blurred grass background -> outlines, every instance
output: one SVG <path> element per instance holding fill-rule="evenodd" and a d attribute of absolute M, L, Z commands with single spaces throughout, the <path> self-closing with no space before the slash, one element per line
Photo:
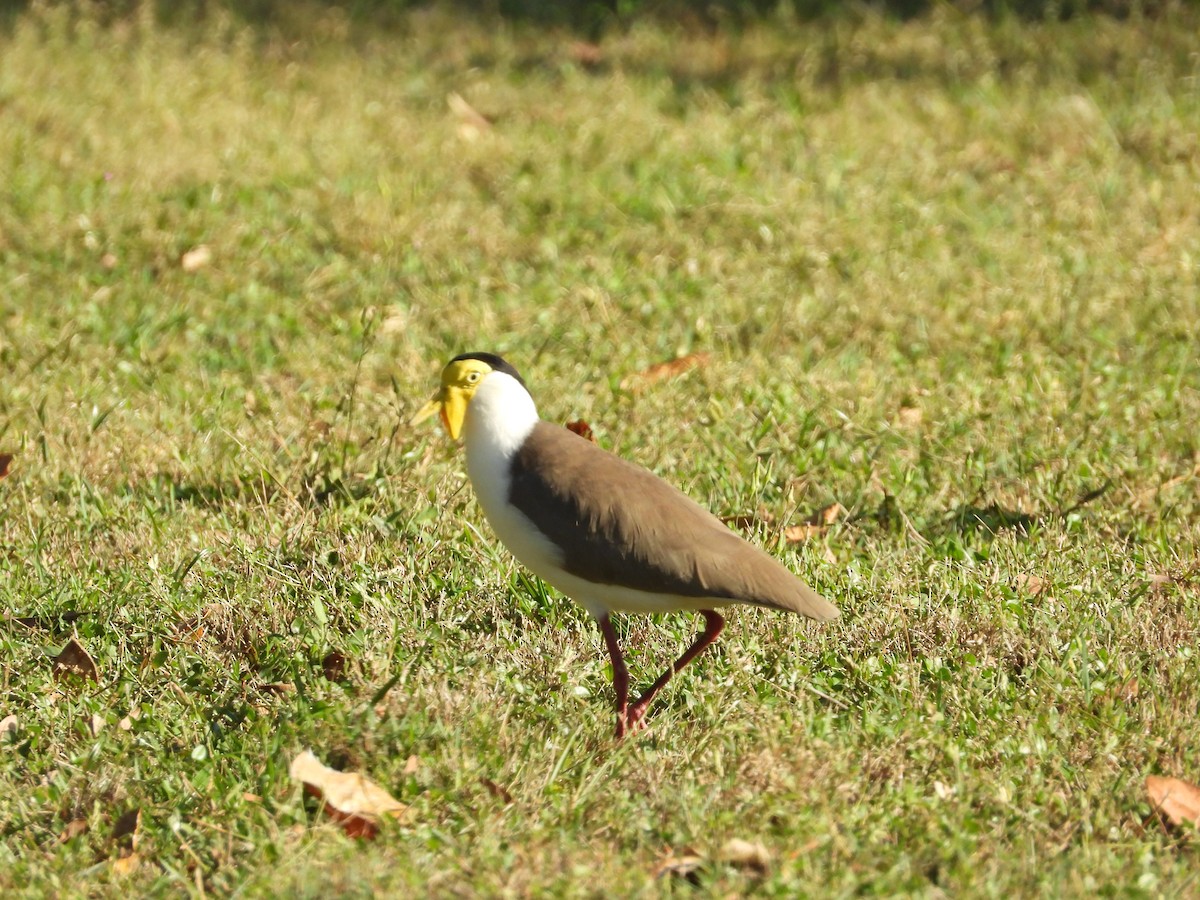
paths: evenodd
<path fill-rule="evenodd" d="M 664 855 L 692 846 L 708 861 L 695 878 L 708 894 L 1185 894 L 1195 887 L 1195 842 L 1160 827 L 1142 792 L 1146 773 L 1197 778 L 1197 324 L 1198 15 L 1185 3 L 1114 10 L 861 6 L 836 13 L 715 7 L 678 15 L 630 4 L 596 19 L 551 20 L 504 5 L 467 15 L 459 5 L 186 5 L 10 4 L 0 45 L 0 449 L 15 459 L 0 487 L 3 713 L 17 716 L 0 761 L 1 884 L 9 892 L 343 894 L 412 890 L 447 895 L 578 895 L 693 890 L 654 874 Z M 603 445 L 654 469 L 723 515 L 748 517 L 746 530 L 843 606 L 843 622 L 821 629 L 751 610 L 738 615 L 717 650 L 671 688 L 647 738 L 612 745 L 609 677 L 594 626 L 570 604 L 527 579 L 495 543 L 442 436 L 402 425 L 452 354 L 497 349 L 524 371 L 546 418 L 589 420 Z M 285 771 L 305 745 L 333 765 L 364 770 L 414 808 L 410 822 L 359 848 L 322 823 Z M 627 623 L 636 672 L 658 671 L 695 624 L 679 616 Z M 111 869 L 113 819 L 129 807 L 142 809 L 141 866 L 123 879 Z M 97 660 L 99 684 L 56 681 L 49 660 L 74 635 Z M 719 862 L 726 837 L 761 840 L 774 860 L 764 875 Z M 848 512 L 820 538 L 790 547 L 781 530 L 835 501 Z M 697 351 L 709 362 L 675 379 L 638 385 L 645 367 Z M 348 658 L 346 676 L 331 682 L 321 663 L 334 650 Z"/>

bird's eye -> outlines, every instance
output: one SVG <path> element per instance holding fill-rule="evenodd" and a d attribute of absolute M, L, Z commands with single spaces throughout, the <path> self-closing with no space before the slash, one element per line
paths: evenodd
<path fill-rule="evenodd" d="M 473 371 L 468 373 L 467 378 L 468 383 L 475 383 L 479 381 L 481 377 L 479 371 Z"/>

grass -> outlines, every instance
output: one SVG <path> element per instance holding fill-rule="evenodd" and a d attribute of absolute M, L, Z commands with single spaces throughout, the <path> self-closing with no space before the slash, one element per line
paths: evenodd
<path fill-rule="evenodd" d="M 906 24 L 866 15 L 800 25 L 783 19 L 714 35 L 643 23 L 607 38 L 593 64 L 562 34 L 417 11 L 383 32 L 315 7 L 257 27 L 212 12 L 202 25 L 158 26 L 148 15 L 101 24 L 90 8 L 34 5 L 0 35 L 0 360 L 0 449 L 16 457 L 0 488 L 1 715 L 17 716 L 0 753 L 0 888 L 8 895 L 652 895 L 1183 896 L 1197 892 L 1197 835 L 1168 831 L 1151 814 L 1142 779 L 1155 772 L 1200 781 L 1198 640 L 1200 223 L 1196 17 L 1032 24 L 938 13 Z M 602 444 L 656 470 L 723 515 L 753 514 L 748 532 L 843 607 L 843 620 L 825 628 L 754 610 L 737 612 L 721 642 L 665 692 L 647 735 L 615 744 L 603 644 L 587 615 L 526 576 L 494 542 L 464 480 L 462 459 L 437 430 L 402 424 L 433 389 L 442 362 L 463 349 L 498 349 L 524 371 L 547 418 L 589 420 Z M 288 761 L 306 746 L 331 765 L 363 771 L 412 807 L 409 818 L 368 844 L 345 839 L 287 777 Z M 644 682 L 691 637 L 692 616 L 623 620 L 635 674 Z M 136 871 L 113 872 L 113 822 L 130 808 L 142 811 Z M 100 681 L 55 680 L 50 660 L 75 635 L 96 661 Z M 833 501 L 848 509 L 821 539 L 789 547 L 780 533 Z M 633 390 L 621 384 L 649 365 L 703 350 L 709 365 Z M 773 857 L 765 875 L 719 861 L 728 837 L 762 842 Z M 654 873 L 662 857 L 691 847 L 706 860 L 691 882 Z M 453 91 L 495 122 L 478 133 L 446 107 Z M 343 680 L 326 679 L 321 661 L 334 649 L 348 659 Z M 201 244 L 208 264 L 181 264 Z"/>

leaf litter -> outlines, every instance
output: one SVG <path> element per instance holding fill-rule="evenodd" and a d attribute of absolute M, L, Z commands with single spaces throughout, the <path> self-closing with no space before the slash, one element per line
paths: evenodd
<path fill-rule="evenodd" d="M 840 503 L 834 502 L 815 512 L 806 522 L 796 525 L 786 527 L 783 531 L 783 536 L 786 542 L 790 544 L 802 543 L 823 536 L 833 524 L 835 524 L 846 511 Z"/>
<path fill-rule="evenodd" d="M 1188 824 L 1195 826 L 1200 825 L 1200 787 L 1178 778 L 1151 775 L 1146 778 L 1145 786 L 1152 805 L 1172 825 L 1182 827 Z"/>
<path fill-rule="evenodd" d="M 91 656 L 76 638 L 72 638 L 58 655 L 53 660 L 53 670 L 57 678 L 69 675 L 80 677 L 86 680 L 99 681 L 99 670 Z"/>
<path fill-rule="evenodd" d="M 111 840 L 115 847 L 116 854 L 111 861 L 113 873 L 123 876 L 130 874 L 139 867 L 141 859 L 138 852 L 139 836 L 142 817 L 140 808 L 134 807 L 122 814 L 114 824 Z"/>
<path fill-rule="evenodd" d="M 704 367 L 711 361 L 711 354 L 704 352 L 694 352 L 677 357 L 673 359 L 652 365 L 628 376 L 621 383 L 621 388 L 627 390 L 635 390 L 668 378 L 679 376 L 693 369 Z"/>
<path fill-rule="evenodd" d="M 405 813 L 409 807 L 395 799 L 385 790 L 360 773 L 342 772 L 326 766 L 309 750 L 305 750 L 292 760 L 289 770 L 290 776 L 303 784 L 307 793 L 322 800 L 325 812 L 341 825 L 347 836 L 371 840 L 378 834 L 380 822 L 386 817 L 397 818 Z"/>

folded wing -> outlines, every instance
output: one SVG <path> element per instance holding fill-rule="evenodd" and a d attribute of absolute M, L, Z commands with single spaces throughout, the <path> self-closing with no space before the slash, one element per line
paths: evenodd
<path fill-rule="evenodd" d="M 720 599 L 781 609 L 824 620 L 835 618 L 839 610 L 782 565 L 778 560 L 738 536 L 704 508 L 647 470 L 626 461 L 563 428 L 540 421 L 515 455 L 511 465 L 510 501 L 563 550 L 565 571 L 586 580 L 657 594 Z"/>

